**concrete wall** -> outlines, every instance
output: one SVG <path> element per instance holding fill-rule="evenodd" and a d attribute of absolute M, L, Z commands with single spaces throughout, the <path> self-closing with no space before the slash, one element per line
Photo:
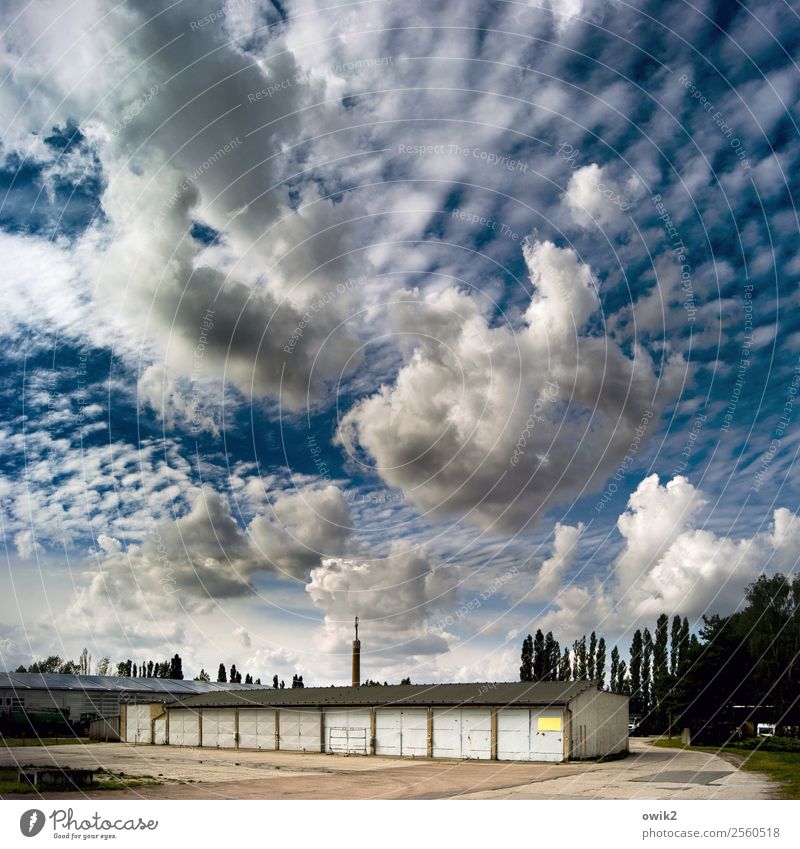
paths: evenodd
<path fill-rule="evenodd" d="M 569 757 L 574 760 L 598 758 L 628 752 L 628 731 L 629 714 L 628 697 L 591 689 L 576 696 L 569 704 Z"/>

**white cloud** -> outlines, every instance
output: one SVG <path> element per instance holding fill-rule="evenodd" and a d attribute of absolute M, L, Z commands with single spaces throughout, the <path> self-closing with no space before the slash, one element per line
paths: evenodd
<path fill-rule="evenodd" d="M 408 657 L 447 651 L 447 642 L 431 625 L 437 609 L 450 608 L 455 597 L 457 572 L 454 568 L 432 564 L 426 551 L 397 540 L 386 559 L 369 561 L 338 558 L 326 558 L 320 566 L 311 571 L 311 579 L 306 588 L 315 606 L 326 612 L 320 640 L 324 651 L 347 652 L 352 638 L 354 616 L 359 615 L 364 644 L 386 656 L 398 655 Z"/>
<path fill-rule="evenodd" d="M 233 630 L 233 636 L 242 646 L 248 648 L 253 644 L 249 633 L 242 625 Z"/>
<path fill-rule="evenodd" d="M 564 198 L 564 202 L 574 222 L 583 228 L 600 227 L 617 227 L 621 225 L 634 205 L 635 199 L 641 190 L 635 177 L 625 185 L 622 185 L 608 173 L 608 169 L 591 163 L 574 171 L 568 184 Z"/>
<path fill-rule="evenodd" d="M 535 597 L 543 599 L 554 596 L 563 584 L 566 571 L 570 568 L 575 558 L 578 540 L 584 527 L 583 523 L 573 526 L 556 523 L 554 530 L 554 537 L 553 554 L 543 562 L 537 575 L 534 590 Z"/>
<path fill-rule="evenodd" d="M 621 344 L 593 330 L 600 309 L 590 269 L 579 262 L 574 252 L 546 242 L 526 245 L 525 256 L 535 289 L 522 329 L 489 325 L 479 310 L 477 299 L 452 289 L 424 298 L 409 292 L 395 309 L 396 331 L 408 338 L 410 351 L 393 384 L 360 402 L 343 417 L 336 439 L 353 454 L 361 447 L 374 462 L 375 470 L 389 486 L 401 489 L 419 509 L 445 514 L 499 530 L 522 527 L 536 520 L 550 506 L 596 488 L 622 459 L 643 416 L 675 393 L 682 366 L 679 356 L 669 361 L 659 379 L 649 356 L 634 344 L 632 358 L 624 353 Z"/>
<path fill-rule="evenodd" d="M 770 526 L 751 535 L 721 534 L 707 528 L 698 528 L 708 506 L 707 497 L 684 477 L 677 477 L 662 485 L 656 474 L 643 479 L 629 498 L 627 510 L 619 517 L 617 525 L 626 545 L 613 564 L 609 580 L 563 587 L 557 595 L 555 608 L 547 614 L 538 625 L 577 635 L 588 629 L 601 628 L 607 633 L 627 629 L 640 623 L 649 624 L 662 612 L 687 616 L 693 621 L 708 613 L 730 614 L 742 603 L 746 586 L 764 572 L 794 573 L 797 561 L 797 546 L 800 539 L 800 518 L 785 508 L 775 509 Z"/>

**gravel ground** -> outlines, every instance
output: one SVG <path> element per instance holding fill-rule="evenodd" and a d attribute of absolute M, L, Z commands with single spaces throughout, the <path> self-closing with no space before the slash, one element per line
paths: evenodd
<path fill-rule="evenodd" d="M 763 775 L 741 772 L 734 763 L 715 754 L 655 748 L 642 739 L 632 739 L 630 757 L 604 764 L 588 763 L 552 764 L 441 761 L 276 752 L 255 752 L 100 744 L 0 749 L 0 765 L 58 765 L 76 767 L 102 767 L 115 773 L 156 778 L 165 783 L 153 787 L 85 794 L 57 793 L 49 798 L 256 799 L 425 799 L 450 798 L 535 799 L 760 799 L 773 797 L 773 784 Z"/>

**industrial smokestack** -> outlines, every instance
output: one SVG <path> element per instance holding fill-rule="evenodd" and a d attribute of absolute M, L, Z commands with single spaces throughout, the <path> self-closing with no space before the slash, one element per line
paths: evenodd
<path fill-rule="evenodd" d="M 358 638 L 358 627 L 359 621 L 357 615 L 355 618 L 355 638 L 352 644 L 352 687 L 360 687 L 360 642 Z"/>

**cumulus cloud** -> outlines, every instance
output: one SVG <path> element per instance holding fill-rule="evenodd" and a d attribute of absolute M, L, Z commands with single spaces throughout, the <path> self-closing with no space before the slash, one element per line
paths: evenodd
<path fill-rule="evenodd" d="M 433 626 L 432 620 L 438 610 L 450 608 L 455 597 L 457 570 L 452 567 L 434 565 L 425 549 L 416 548 L 402 541 L 395 541 L 388 556 L 380 560 L 365 560 L 329 558 L 312 571 L 306 588 L 315 606 L 326 612 L 319 643 L 326 651 L 348 651 L 353 631 L 353 618 L 358 615 L 369 646 L 389 655 L 394 653 L 404 656 L 426 655 L 447 650 L 447 641 Z"/>
<path fill-rule="evenodd" d="M 686 478 L 679 476 L 661 484 L 656 474 L 641 481 L 629 498 L 627 508 L 618 518 L 617 526 L 624 541 L 624 547 L 612 565 L 608 580 L 564 587 L 558 594 L 554 608 L 543 617 L 541 627 L 567 629 L 578 634 L 583 630 L 600 626 L 608 631 L 624 630 L 639 622 L 650 623 L 662 612 L 687 616 L 693 621 L 708 613 L 730 614 L 741 603 L 746 586 L 763 573 L 792 572 L 796 569 L 798 544 L 800 540 L 800 518 L 784 507 L 775 510 L 768 526 L 751 535 L 722 534 L 699 526 L 706 517 L 707 497 Z"/>
<path fill-rule="evenodd" d="M 176 520 L 150 523 L 143 541 L 122 551 L 104 539 L 101 544 L 107 555 L 98 557 L 96 567 L 87 573 L 67 613 L 78 628 L 96 619 L 98 631 L 112 633 L 115 628 L 132 638 L 151 640 L 158 634 L 167 634 L 172 641 L 182 640 L 181 626 L 167 624 L 180 621 L 180 614 L 209 612 L 221 602 L 254 593 L 253 578 L 265 572 L 301 579 L 327 555 L 341 553 L 349 534 L 348 509 L 343 494 L 333 486 L 317 491 L 310 489 L 273 495 L 266 512 L 255 517 L 246 528 L 239 524 L 232 514 L 228 499 L 207 486 L 197 493 L 187 513 Z M 246 647 L 250 636 L 244 629 L 236 630 L 237 639 Z"/>
<path fill-rule="evenodd" d="M 642 191 L 635 175 L 623 186 L 609 174 L 607 169 L 596 164 L 590 164 L 574 171 L 569 181 L 564 198 L 564 202 L 574 222 L 583 228 L 598 227 L 617 227 L 624 221 L 627 214 L 632 210 L 636 196 Z"/>
<path fill-rule="evenodd" d="M 624 352 L 622 343 L 598 333 L 599 303 L 590 268 L 580 263 L 574 251 L 545 242 L 525 245 L 525 256 L 535 291 L 520 329 L 490 325 L 479 309 L 477 298 L 452 289 L 425 298 L 409 293 L 395 311 L 396 330 L 408 338 L 410 351 L 393 384 L 358 402 L 343 418 L 336 438 L 351 454 L 362 448 L 385 483 L 401 490 L 421 509 L 449 515 L 497 529 L 521 528 L 534 521 L 550 505 L 598 487 L 623 456 L 642 417 L 660 409 L 660 399 L 673 397 L 682 368 L 679 356 L 670 360 L 658 377 L 652 359 L 634 344 L 632 356 Z"/>
<path fill-rule="evenodd" d="M 577 542 L 584 527 L 583 523 L 573 526 L 556 523 L 554 530 L 554 538 L 553 551 L 550 557 L 543 562 L 537 575 L 534 590 L 535 597 L 545 598 L 554 596 L 562 586 L 565 574 L 572 564 L 575 558 Z"/>

